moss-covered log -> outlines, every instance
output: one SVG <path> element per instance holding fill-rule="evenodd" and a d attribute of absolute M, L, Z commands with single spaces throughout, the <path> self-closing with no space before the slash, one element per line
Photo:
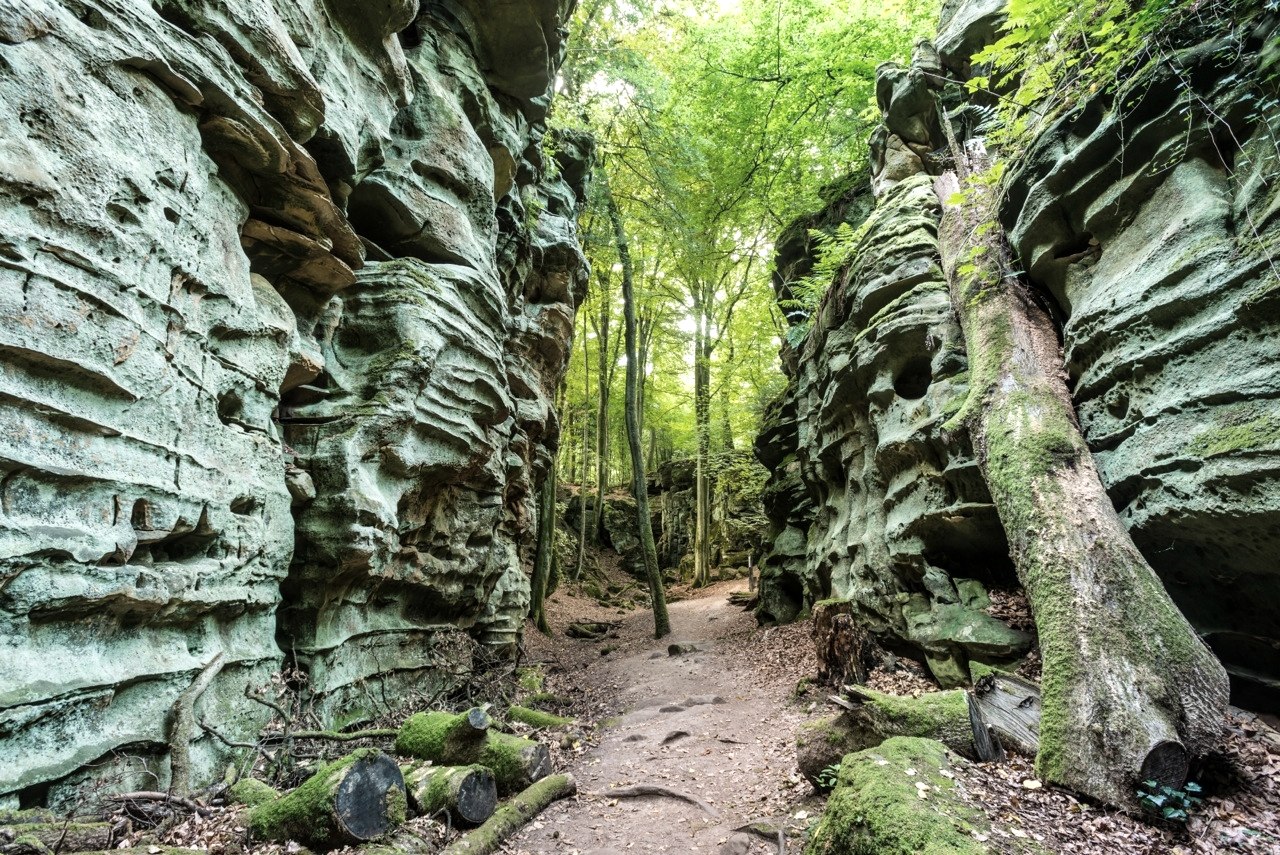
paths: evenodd
<path fill-rule="evenodd" d="M 952 750 L 967 757 L 975 756 L 966 693 L 961 690 L 925 694 L 919 697 L 900 697 L 860 688 L 854 690 L 854 707 L 834 716 L 807 723 L 800 728 L 796 738 L 797 763 L 801 772 L 815 787 L 822 788 L 819 779 L 823 770 L 840 762 L 844 755 L 876 746 L 894 736 L 922 737 L 940 741 Z"/>
<path fill-rule="evenodd" d="M 442 851 L 439 855 L 488 855 L 497 851 L 503 842 L 554 801 L 574 795 L 577 791 L 576 783 L 571 774 L 561 774 L 542 778 L 518 794 L 497 810 L 489 820 Z"/>
<path fill-rule="evenodd" d="M 1184 782 L 1190 758 L 1209 750 L 1221 733 L 1228 696 L 1227 674 L 1173 603 L 1157 576 L 1136 548 L 1107 495 L 1077 421 L 1054 326 L 1044 306 L 1014 272 L 996 215 L 989 157 L 971 141 L 968 154 L 958 154 L 965 177 L 964 189 L 953 172 L 939 178 L 935 189 L 944 209 L 939 235 L 942 260 L 969 354 L 971 383 L 966 402 L 948 426 L 968 428 L 983 473 L 1010 544 L 1011 555 L 1034 610 L 1043 658 L 1043 707 L 1037 768 L 1040 776 L 1112 804 L 1130 804 L 1138 781 L 1152 778 L 1175 788 Z"/>
<path fill-rule="evenodd" d="M 112 825 L 105 822 L 77 822 L 62 820 L 8 823 L 0 821 L 0 849 L 7 855 L 45 855 L 50 852 L 77 852 L 110 848 L 112 841 Z"/>
<path fill-rule="evenodd" d="M 534 741 L 486 729 L 478 729 L 471 720 L 475 718 L 474 711 L 457 715 L 443 712 L 417 713 L 402 726 L 396 741 L 396 751 L 404 755 L 444 765 L 484 765 L 492 771 L 500 794 L 518 792 L 551 772 L 550 756 L 546 746 Z"/>
<path fill-rule="evenodd" d="M 278 799 L 281 793 L 262 781 L 252 778 L 243 778 L 231 786 L 228 791 L 229 798 L 234 803 L 249 807 L 253 807 Z"/>
<path fill-rule="evenodd" d="M 512 721 L 516 721 L 539 729 L 564 727 L 573 723 L 573 719 L 567 718 L 547 712 L 518 705 L 511 705 L 507 712 L 507 718 Z"/>
<path fill-rule="evenodd" d="M 432 815 L 446 809 L 455 822 L 466 825 L 478 825 L 491 817 L 498 803 L 496 783 L 492 771 L 481 765 L 461 766 L 436 766 L 425 764 L 408 764 L 402 768 L 410 804 L 418 814 Z"/>
<path fill-rule="evenodd" d="M 982 813 L 958 799 L 950 769 L 946 747 L 940 742 L 921 738 L 893 737 L 877 747 L 849 755 L 842 761 L 837 786 L 819 823 L 809 839 L 805 855 L 976 855 L 989 851 L 976 840 L 974 833 L 984 834 L 990 830 Z M 1006 843 L 1012 851 L 1019 851 L 1016 839 Z"/>
<path fill-rule="evenodd" d="M 247 811 L 248 826 L 256 838 L 280 841 L 293 840 L 324 848 L 370 841 L 386 836 L 406 819 L 406 795 L 403 777 L 395 762 L 376 748 L 362 749 L 324 766 L 295 790 L 274 800 L 263 802 Z"/>

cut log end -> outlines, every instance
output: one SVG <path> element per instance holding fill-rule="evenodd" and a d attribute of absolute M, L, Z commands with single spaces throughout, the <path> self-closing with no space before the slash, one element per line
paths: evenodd
<path fill-rule="evenodd" d="M 362 842 L 375 840 L 387 834 L 405 820 L 405 792 L 401 772 L 393 759 L 384 753 L 358 760 L 343 778 L 338 788 L 334 802 L 335 815 L 343 835 L 352 840 Z"/>
<path fill-rule="evenodd" d="M 1183 786 L 1189 773 L 1189 754 L 1180 742 L 1167 740 L 1156 744 L 1147 755 L 1141 767 L 1140 781 L 1153 781 L 1162 786 L 1179 789 Z"/>
<path fill-rule="evenodd" d="M 480 707 L 475 707 L 466 712 L 465 722 L 465 726 L 479 734 L 486 732 L 491 725 L 491 719 L 487 711 Z"/>
<path fill-rule="evenodd" d="M 496 788 L 492 773 L 471 773 L 459 784 L 456 805 L 456 812 L 460 821 L 467 824 L 477 825 L 489 819 L 496 809 L 498 802 Z"/>

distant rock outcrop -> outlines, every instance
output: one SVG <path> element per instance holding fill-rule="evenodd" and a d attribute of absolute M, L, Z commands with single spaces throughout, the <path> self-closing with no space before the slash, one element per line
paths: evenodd
<path fill-rule="evenodd" d="M 574 226 L 590 141 L 545 137 L 544 119 L 572 0 L 493 3 L 325 0 L 209 3 L 169 0 L 138 4 L 36 0 L 0 6 L 0 301 L 0 391 L 6 397 L 0 467 L 0 807 L 71 801 L 80 782 L 108 778 L 116 788 L 165 789 L 171 706 L 202 668 L 219 656 L 220 672 L 196 703 L 196 717 L 232 740 L 256 734 L 266 710 L 243 695 L 290 661 L 304 671 L 315 708 L 337 724 L 359 719 L 422 679 L 433 632 L 461 626 L 489 645 L 512 645 L 528 602 L 522 563 L 534 522 L 534 487 L 548 464 L 560 430 L 551 406 L 586 276 Z M 224 746 L 200 731 L 190 749 L 195 782 L 220 775 Z"/>

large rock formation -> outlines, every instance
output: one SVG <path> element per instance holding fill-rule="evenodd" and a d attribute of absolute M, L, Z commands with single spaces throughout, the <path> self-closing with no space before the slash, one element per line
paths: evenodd
<path fill-rule="evenodd" d="M 1066 365 L 1080 418 L 1110 494 L 1140 548 L 1176 601 L 1231 671 L 1240 699 L 1280 698 L 1280 637 L 1273 617 L 1280 602 L 1274 555 L 1280 547 L 1280 299 L 1280 185 L 1275 181 L 1280 120 L 1276 102 L 1278 16 L 1271 12 L 1223 32 L 1187 31 L 1185 47 L 1112 94 L 1100 93 L 1041 127 L 1028 151 L 1004 153 L 1011 162 L 1010 190 L 1001 214 L 1019 257 L 1061 318 Z M 847 269 L 830 289 L 801 348 L 783 356 L 792 380 L 757 448 L 774 473 L 768 491 L 787 498 L 771 507 L 777 539 L 761 593 L 767 609 L 792 613 L 821 596 L 849 597 L 864 622 L 889 642 L 921 649 L 945 683 L 963 678 L 964 659 L 1013 655 L 1027 642 L 987 618 L 967 581 L 1012 583 L 1003 534 L 964 435 L 940 430 L 966 393 L 966 358 L 937 263 L 936 206 L 928 184 L 947 156 L 931 90 L 943 74 L 965 75 L 970 52 L 992 38 L 1000 3 L 949 2 L 937 48 L 921 46 L 910 68 L 883 67 L 877 89 L 885 124 L 872 137 L 872 190 L 877 208 L 863 221 L 845 197 L 813 223 L 827 228 L 844 219 L 860 226 Z M 793 237 L 780 244 L 778 291 L 810 265 L 812 253 Z M 953 90 L 942 94 L 957 126 L 981 119 Z"/>
<path fill-rule="evenodd" d="M 543 122 L 572 0 L 493 4 L 454 2 L 307 0 L 226 3 L 0 0 L 0 295 L 8 322 L 0 333 L 0 370 L 6 427 L 0 445 L 0 806 L 66 802 L 82 781 L 111 778 L 113 787 L 165 788 L 171 705 L 206 664 L 221 671 L 196 704 L 196 716 L 232 739 L 256 733 L 266 710 L 243 696 L 290 660 L 305 671 L 317 710 L 338 723 L 359 718 L 421 677 L 434 630 L 461 626 L 499 648 L 513 642 L 528 598 L 521 556 L 533 525 L 533 493 L 558 437 L 551 402 L 586 275 L 572 220 L 582 195 L 586 142 L 546 138 Z M 197 783 L 219 774 L 220 744 L 198 731 L 190 753 Z"/>

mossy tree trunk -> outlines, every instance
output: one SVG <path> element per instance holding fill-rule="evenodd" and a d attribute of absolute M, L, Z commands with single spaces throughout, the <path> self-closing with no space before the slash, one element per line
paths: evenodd
<path fill-rule="evenodd" d="M 653 533 L 643 453 L 640 436 L 639 391 L 640 363 L 638 357 L 636 302 L 634 291 L 634 272 L 625 227 L 610 188 L 606 182 L 604 191 L 615 243 L 622 269 L 622 286 L 624 311 L 626 367 L 625 384 L 625 411 L 626 433 L 632 472 L 632 489 L 637 509 L 637 525 L 655 624 L 655 638 L 661 638 L 669 634 L 671 630 Z"/>
<path fill-rule="evenodd" d="M 1043 657 L 1043 711 L 1036 771 L 1043 777 L 1114 805 L 1132 804 L 1137 783 L 1150 778 L 1175 787 L 1184 783 L 1190 759 L 1211 747 L 1220 735 L 1229 694 L 1225 671 L 1172 602 L 1162 584 L 1133 543 L 1112 506 L 1078 424 L 1067 384 L 1057 335 L 1049 315 L 1014 271 L 996 217 L 989 156 L 973 141 L 960 157 L 964 184 L 953 172 L 938 178 L 935 188 L 943 209 L 939 238 L 942 260 L 967 347 L 971 380 L 967 401 L 948 427 L 967 426 L 982 470 L 1009 541 L 1011 554 L 1034 611 Z"/>
<path fill-rule="evenodd" d="M 538 630 L 545 634 L 551 634 L 546 618 L 545 601 L 553 569 L 555 548 L 555 520 L 557 483 L 556 468 L 553 464 L 548 469 L 539 493 L 536 549 L 533 573 L 531 581 L 530 616 Z"/>

